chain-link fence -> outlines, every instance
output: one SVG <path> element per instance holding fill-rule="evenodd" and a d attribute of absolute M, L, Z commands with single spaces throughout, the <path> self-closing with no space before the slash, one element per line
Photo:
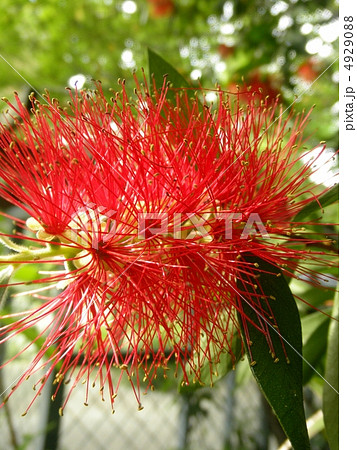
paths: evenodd
<path fill-rule="evenodd" d="M 200 388 L 191 394 L 179 395 L 173 382 L 165 382 L 160 388 L 150 392 L 142 398 L 144 409 L 137 412 L 137 404 L 129 382 L 123 379 L 115 405 L 115 413 L 111 414 L 111 408 L 107 400 L 103 401 L 93 388 L 91 393 L 88 406 L 83 405 L 85 386 L 79 385 L 75 388 L 65 409 L 63 417 L 59 417 L 56 410 L 55 423 L 49 421 L 50 391 L 50 383 L 25 416 L 21 415 L 33 398 L 31 379 L 24 383 L 0 412 L 1 449 L 47 450 L 56 448 L 60 450 L 75 450 L 83 448 L 87 450 L 103 450 L 130 449 L 162 450 L 205 449 L 209 450 L 278 448 L 275 441 L 269 448 L 267 422 L 261 397 L 253 380 L 243 381 L 238 371 L 233 371 L 211 388 Z M 17 362 L 13 362 L 2 371 L 2 384 L 6 387 L 12 385 L 25 367 Z M 49 436 L 50 429 L 59 425 L 59 437 L 57 445 Z"/>

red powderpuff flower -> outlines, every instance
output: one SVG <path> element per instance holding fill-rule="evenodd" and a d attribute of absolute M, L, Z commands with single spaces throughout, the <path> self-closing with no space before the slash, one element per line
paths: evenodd
<path fill-rule="evenodd" d="M 3 265 L 48 264 L 51 271 L 33 281 L 32 295 L 39 303 L 30 310 L 2 316 L 6 324 L 0 330 L 0 344 L 30 328 L 39 329 L 40 350 L 14 387 L 41 370 L 44 375 L 36 382 L 38 396 L 52 372 L 56 373 L 55 382 L 69 381 L 72 387 L 93 376 L 102 393 L 107 384 L 112 406 L 123 374 L 129 377 L 141 409 L 139 370 L 143 372 L 149 388 L 160 367 L 165 370 L 169 361 L 175 361 L 177 374 L 181 369 L 185 382 L 189 381 L 188 374 L 193 372 L 198 380 L 204 363 L 218 361 L 222 352 L 229 352 L 234 360 L 233 342 L 238 328 L 237 310 L 242 318 L 242 333 L 246 333 L 249 319 L 243 311 L 242 302 L 249 304 L 257 315 L 257 323 L 273 352 L 269 326 L 279 327 L 269 313 L 269 298 L 263 299 L 247 286 L 246 273 L 254 273 L 259 287 L 259 265 L 244 255 L 252 255 L 281 268 L 287 276 L 313 278 L 317 275 L 298 264 L 302 260 L 328 265 L 325 252 L 302 248 L 302 244 L 312 244 L 320 237 L 303 236 L 302 224 L 291 222 L 294 216 L 323 190 L 308 181 L 318 155 L 307 164 L 302 161 L 302 131 L 310 115 L 284 116 L 276 103 L 271 108 L 263 101 L 258 105 L 255 100 L 241 106 L 239 93 L 231 94 L 218 90 L 216 107 L 205 103 L 203 90 L 193 95 L 189 90 L 178 90 L 174 101 L 166 86 L 149 96 L 147 85 L 139 86 L 135 99 L 130 99 L 122 82 L 121 89 L 107 101 L 99 83 L 96 91 L 71 92 L 71 101 L 65 109 L 47 95 L 43 104 L 33 98 L 31 115 L 16 97 L 11 124 L 2 126 L 0 184 L 0 196 L 27 212 L 27 222 L 17 220 L 18 230 L 14 235 L 2 234 L 0 238 L 13 252 L 0 260 Z M 45 289 L 58 288 L 57 296 L 45 296 Z M 87 383 L 85 403 L 89 400 Z"/>

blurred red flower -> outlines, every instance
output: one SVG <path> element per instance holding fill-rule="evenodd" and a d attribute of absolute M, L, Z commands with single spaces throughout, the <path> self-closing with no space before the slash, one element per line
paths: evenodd
<path fill-rule="evenodd" d="M 164 17 L 171 16 L 173 13 L 175 9 L 175 5 L 173 1 L 174 0 L 147 0 L 150 5 L 150 12 L 152 16 L 156 18 L 159 17 Z"/>
<path fill-rule="evenodd" d="M 253 97 L 255 100 L 255 102 L 260 103 L 262 100 L 266 105 L 272 106 L 276 104 L 276 100 L 280 93 L 279 85 L 276 79 L 271 75 L 267 75 L 263 76 L 260 72 L 255 71 L 247 76 L 245 81 L 243 85 L 239 86 L 240 97 L 241 102 L 245 102 L 250 104 Z M 231 84 L 229 88 L 230 92 L 237 92 L 238 86 L 233 84 Z"/>
<path fill-rule="evenodd" d="M 317 61 L 312 58 L 309 58 L 300 65 L 297 70 L 297 75 L 304 80 L 308 82 L 314 81 L 319 75 L 321 71 L 321 67 L 319 67 L 320 65 Z"/>

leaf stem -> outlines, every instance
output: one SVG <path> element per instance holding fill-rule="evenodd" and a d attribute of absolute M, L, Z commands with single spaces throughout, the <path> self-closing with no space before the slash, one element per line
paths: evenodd
<path fill-rule="evenodd" d="M 15 263 L 23 263 L 35 261 L 41 262 L 41 261 L 50 259 L 58 257 L 62 257 L 65 259 L 76 257 L 75 256 L 82 250 L 76 247 L 57 245 L 51 245 L 47 244 L 45 248 L 39 248 L 31 249 L 24 247 L 16 254 L 4 255 L 0 255 L 0 263 L 6 263 L 10 264 Z"/>

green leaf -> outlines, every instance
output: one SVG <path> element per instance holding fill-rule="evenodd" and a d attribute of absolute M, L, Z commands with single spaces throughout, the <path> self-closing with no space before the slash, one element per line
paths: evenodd
<path fill-rule="evenodd" d="M 314 200 L 304 206 L 294 218 L 293 221 L 295 222 L 299 222 L 303 219 L 307 217 L 312 213 L 316 211 L 321 211 L 321 207 L 324 208 L 333 203 L 337 201 L 339 197 L 339 186 L 340 185 L 336 184 L 318 199 L 318 201 Z"/>
<path fill-rule="evenodd" d="M 3 306 L 3 302 L 4 302 L 7 290 L 7 285 L 14 271 L 14 267 L 12 265 L 8 265 L 8 266 L 0 271 L 0 285 L 5 285 L 2 287 L 0 287 L 0 308 L 4 307 Z"/>
<path fill-rule="evenodd" d="M 167 81 L 175 88 L 189 88 L 190 85 L 185 79 L 175 68 L 156 53 L 150 49 L 148 49 L 149 70 L 151 75 L 155 77 L 156 89 L 159 90 L 163 85 L 164 81 L 164 77 L 167 77 Z M 167 98 L 171 100 L 175 100 L 175 92 L 169 90 L 167 94 Z M 151 90 L 153 93 L 153 87 L 151 83 Z M 192 90 L 192 95 L 194 95 L 194 90 Z"/>
<path fill-rule="evenodd" d="M 303 355 L 305 360 L 303 362 L 303 384 L 305 385 L 310 379 L 314 373 L 313 367 L 316 367 L 318 363 L 322 359 L 325 354 L 327 345 L 327 336 L 330 317 L 318 311 L 304 317 L 301 322 L 302 326 L 303 338 L 304 345 L 303 346 Z"/>
<path fill-rule="evenodd" d="M 325 379 L 329 382 L 324 384 L 323 395 L 323 408 L 324 420 L 327 437 L 331 450 L 337 450 L 339 447 L 339 397 L 338 393 L 339 379 L 339 338 L 338 315 L 338 293 L 336 293 L 332 315 L 336 320 L 331 321 L 328 334 L 328 342 L 326 364 Z"/>
<path fill-rule="evenodd" d="M 242 311 L 238 313 L 243 341 L 253 374 L 260 388 L 277 417 L 293 448 L 300 449 L 310 449 L 303 403 L 302 382 L 302 339 L 300 318 L 296 303 L 287 283 L 279 269 L 258 257 L 250 254 L 245 256 L 241 260 L 252 264 L 259 265 L 259 292 L 252 287 L 258 282 L 254 277 L 258 272 L 245 266 L 245 270 L 241 272 L 241 278 L 236 282 L 240 292 L 248 291 L 253 294 L 261 294 L 269 300 L 269 312 L 267 308 L 267 316 L 273 316 L 278 326 L 278 331 L 272 326 L 266 326 L 274 349 L 274 353 L 270 352 L 266 336 L 246 319 L 250 320 L 258 326 L 262 320 L 253 309 L 250 300 L 241 302 Z M 265 302 L 261 300 L 261 306 Z"/>

